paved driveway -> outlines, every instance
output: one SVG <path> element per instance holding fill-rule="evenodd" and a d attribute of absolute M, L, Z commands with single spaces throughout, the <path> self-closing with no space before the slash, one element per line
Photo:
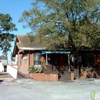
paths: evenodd
<path fill-rule="evenodd" d="M 20 79 L 16 80 L 6 79 L 0 82 L 0 100 L 92 100 L 91 96 L 95 97 L 96 99 L 94 100 L 100 100 L 99 96 L 100 90 L 100 80 L 98 79 L 79 80 L 77 80 L 73 82 L 66 82 L 68 83 L 60 82 L 41 82 L 35 81 L 31 79 Z M 95 92 L 94 93 L 94 94 L 91 93 Z M 97 97 L 98 94 L 98 99 Z"/>

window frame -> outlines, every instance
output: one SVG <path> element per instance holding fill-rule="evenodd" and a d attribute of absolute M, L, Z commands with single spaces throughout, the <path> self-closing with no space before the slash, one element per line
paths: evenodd
<path fill-rule="evenodd" d="M 41 57 L 41 53 L 40 52 L 36 52 L 35 54 L 34 52 L 34 65 L 41 65 L 41 59 L 40 61 Z"/>

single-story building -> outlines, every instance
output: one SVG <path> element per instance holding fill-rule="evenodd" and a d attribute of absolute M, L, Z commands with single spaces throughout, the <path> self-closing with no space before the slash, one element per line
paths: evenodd
<path fill-rule="evenodd" d="M 59 72 L 63 72 L 66 66 L 67 71 L 65 72 L 67 73 L 68 70 L 69 72 L 68 71 L 69 76 L 67 77 L 66 76 L 66 80 L 68 78 L 70 79 L 70 73 L 69 75 L 70 69 L 70 57 L 71 51 L 70 49 L 66 49 L 52 50 L 47 49 L 48 43 L 44 42 L 46 41 L 46 38 L 43 38 L 42 41 L 40 41 L 35 37 L 33 41 L 34 42 L 31 42 L 28 36 L 22 36 L 20 35 L 16 36 L 16 37 L 13 53 L 13 55 L 11 56 L 15 57 L 15 60 L 18 66 L 18 71 L 23 74 L 28 75 L 29 75 L 28 68 L 31 66 L 43 66 L 48 65 L 52 67 L 50 68 L 55 67 L 56 67 L 58 71 Z"/>
<path fill-rule="evenodd" d="M 16 38 L 13 53 L 13 55 L 11 56 L 15 57 L 16 64 L 18 65 L 18 71 L 23 74 L 28 75 L 29 75 L 28 68 L 31 66 L 46 66 L 51 68 L 52 70 L 52 71 L 48 73 L 52 73 L 53 71 L 52 67 L 53 68 L 56 67 L 56 68 L 60 74 L 61 77 L 66 80 L 71 78 L 71 72 L 72 68 L 71 63 L 72 50 L 70 49 L 62 49 L 54 50 L 48 49 L 48 44 L 50 44 L 46 42 L 49 40 L 45 40 L 48 38 L 40 37 L 42 38 L 40 41 L 38 37 L 35 37 L 31 39 L 26 35 L 24 36 L 18 35 Z M 80 70 L 81 72 L 81 67 L 95 66 L 99 66 L 100 64 L 100 51 L 92 51 L 88 49 L 83 49 L 79 51 L 78 58 L 78 62 L 79 66 L 77 71 L 73 73 L 77 74 L 78 73 L 81 77 Z M 78 75 L 74 76 L 77 77 L 77 76 Z M 75 62 L 74 65 L 75 67 Z"/>

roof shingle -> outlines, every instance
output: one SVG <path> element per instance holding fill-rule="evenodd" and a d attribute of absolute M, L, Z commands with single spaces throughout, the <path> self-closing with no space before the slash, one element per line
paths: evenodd
<path fill-rule="evenodd" d="M 23 35 L 19 35 L 16 37 L 18 40 L 19 41 L 15 44 L 19 47 L 28 47 L 32 48 L 37 47 L 35 48 L 40 47 L 47 47 L 47 45 L 46 38 L 42 37 L 41 38 L 40 40 L 39 38 L 35 36 L 36 37 L 32 36 L 31 37 L 33 38 L 31 38 L 26 35 L 22 36 Z M 31 39 L 32 39 L 32 40 L 31 41 Z"/>

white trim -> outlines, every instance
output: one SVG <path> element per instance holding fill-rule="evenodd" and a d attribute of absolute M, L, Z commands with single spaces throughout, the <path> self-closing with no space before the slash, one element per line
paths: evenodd
<path fill-rule="evenodd" d="M 41 67 L 41 65 L 34 65 L 34 67 Z"/>
<path fill-rule="evenodd" d="M 48 65 L 48 54 L 46 54 L 46 65 Z"/>
<path fill-rule="evenodd" d="M 19 47 L 20 50 L 45 50 L 47 48 L 45 47 L 35 48 L 27 47 Z"/>
<path fill-rule="evenodd" d="M 19 50 L 18 53 L 19 54 L 21 52 L 23 52 L 23 50 Z"/>

